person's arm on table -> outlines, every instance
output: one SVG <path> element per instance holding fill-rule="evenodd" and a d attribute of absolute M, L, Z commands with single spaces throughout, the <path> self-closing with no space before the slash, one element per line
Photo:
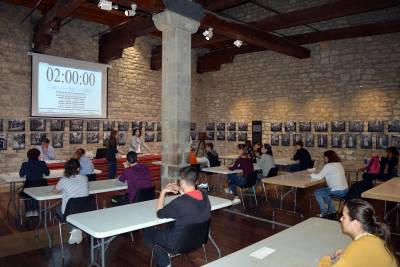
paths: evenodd
<path fill-rule="evenodd" d="M 326 176 L 328 167 L 327 168 L 327 163 L 319 173 L 312 173 L 311 176 L 312 179 L 316 179 L 318 180 L 322 179 Z"/>

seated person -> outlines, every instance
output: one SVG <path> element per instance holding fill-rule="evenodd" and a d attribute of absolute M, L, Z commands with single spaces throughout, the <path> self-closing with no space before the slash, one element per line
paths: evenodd
<path fill-rule="evenodd" d="M 236 186 L 242 186 L 246 185 L 247 181 L 254 172 L 254 168 L 253 163 L 251 159 L 245 151 L 245 147 L 242 143 L 237 146 L 238 155 L 239 153 L 239 158 L 235 160 L 234 164 L 229 167 L 230 170 L 241 169 L 243 177 L 236 174 L 228 174 L 228 182 L 229 188 L 225 189 L 225 192 L 228 193 L 232 192 L 234 196 L 232 203 L 237 204 L 241 202 L 240 198 L 238 196 Z"/>
<path fill-rule="evenodd" d="M 26 177 L 24 184 L 24 188 L 44 186 L 48 185 L 47 184 L 47 180 L 43 177 L 49 175 L 50 173 L 49 169 L 45 162 L 39 160 L 40 152 L 38 149 L 35 148 L 28 150 L 27 155 L 29 161 L 22 163 L 19 173 L 20 177 Z M 29 200 L 25 200 L 25 205 L 26 217 L 37 216 L 39 215 L 38 208 L 38 202 L 30 197 L 30 196 L 22 192 L 23 198 L 30 198 Z"/>
<path fill-rule="evenodd" d="M 94 172 L 94 168 L 93 164 L 90 159 L 86 157 L 85 152 L 86 151 L 82 148 L 78 148 L 75 152 L 73 158 L 79 160 L 80 166 L 80 175 L 84 175 L 87 176 L 89 181 L 95 181 L 96 179 L 96 175 Z"/>
<path fill-rule="evenodd" d="M 312 161 L 310 153 L 303 147 L 304 145 L 302 141 L 298 141 L 293 145 L 295 145 L 295 149 L 296 151 L 293 157 L 293 160 L 298 161 L 299 161 L 299 163 L 295 165 L 293 165 L 290 169 L 291 172 L 306 170 L 306 169 L 311 168 L 312 164 Z"/>
<path fill-rule="evenodd" d="M 70 198 L 85 197 L 89 195 L 89 188 L 88 179 L 85 175 L 80 175 L 80 162 L 76 159 L 70 159 L 65 163 L 64 168 L 64 175 L 58 182 L 54 187 L 52 191 L 56 194 L 62 192 L 62 197 L 61 214 L 65 213 L 66 206 Z M 82 231 L 70 225 L 71 232 L 70 233 L 69 244 L 79 244 L 82 240 Z"/>
<path fill-rule="evenodd" d="M 325 178 L 327 183 L 328 187 L 320 188 L 314 191 L 316 199 L 319 205 L 321 213 L 318 216 L 322 217 L 328 214 L 336 213 L 336 211 L 333 202 L 331 204 L 331 199 L 328 195 L 334 195 L 340 197 L 345 197 L 348 191 L 348 186 L 346 177 L 344 169 L 340 161 L 341 161 L 340 157 L 332 150 L 327 150 L 329 151 L 325 151 L 323 155 L 325 164 L 321 171 L 318 173 L 312 173 L 311 176 L 312 179 L 321 179 Z M 329 207 L 329 210 L 326 208 Z"/>
<path fill-rule="evenodd" d="M 257 178 L 260 179 L 264 178 L 262 177 L 267 177 L 268 173 L 269 173 L 270 169 L 275 168 L 275 162 L 273 156 L 272 147 L 268 144 L 264 144 L 264 145 L 261 150 L 262 153 L 260 158 L 257 163 L 257 169 L 262 171 L 261 172 L 260 174 L 259 172 Z"/>
<path fill-rule="evenodd" d="M 137 162 L 137 153 L 133 151 L 129 151 L 126 158 L 127 160 L 127 167 L 119 178 L 119 181 L 126 182 L 128 186 L 129 202 L 131 203 L 135 202 L 136 193 L 138 189 L 145 188 L 149 188 L 153 186 L 152 183 L 151 172 L 147 165 L 141 164 Z"/>
<path fill-rule="evenodd" d="M 386 224 L 378 222 L 373 207 L 366 201 L 359 199 L 354 199 L 346 202 L 343 210 L 343 214 L 340 220 L 342 225 L 343 232 L 351 236 L 353 240 L 346 249 L 339 249 L 331 256 L 325 256 L 320 261 L 318 267 L 378 267 L 394 267 L 398 266 L 397 261 L 391 240 L 391 234 L 389 228 Z"/>
<path fill-rule="evenodd" d="M 388 147 L 386 151 L 387 154 L 386 157 L 382 157 L 380 161 L 380 166 L 379 173 L 377 176 L 369 175 L 363 175 L 363 179 L 371 188 L 373 185 L 373 180 L 376 179 L 384 181 L 386 181 L 398 175 L 398 171 L 397 171 L 399 159 L 399 154 L 398 150 L 394 147 Z"/>
<path fill-rule="evenodd" d="M 262 144 L 257 142 L 258 143 L 254 143 L 252 147 L 253 152 L 252 159 L 253 163 L 257 163 L 257 160 L 259 160 L 261 156 L 261 150 Z"/>
<path fill-rule="evenodd" d="M 45 161 L 50 160 L 54 160 L 56 159 L 55 155 L 55 151 L 51 144 L 50 145 L 50 140 L 47 138 L 43 138 L 40 146 L 36 146 L 36 150 L 37 148 L 40 152 L 40 155 L 41 159 Z"/>
<path fill-rule="evenodd" d="M 363 179 L 375 179 L 379 176 L 380 166 L 380 159 L 378 155 L 372 155 L 370 159 L 366 161 L 366 163 L 364 167 L 358 169 L 358 171 L 363 172 Z"/>
<path fill-rule="evenodd" d="M 184 227 L 191 224 L 206 222 L 210 218 L 211 206 L 209 199 L 206 193 L 195 189 L 195 187 L 197 176 L 197 172 L 190 167 L 185 167 L 180 170 L 180 187 L 175 183 L 170 183 L 161 191 L 157 205 L 157 218 L 171 218 L 176 220 L 174 223 L 169 225 L 167 229 L 153 228 L 144 230 L 144 242 L 151 250 L 155 244 L 159 244 L 165 248 L 169 249 L 173 249 Z M 154 255 L 157 266 L 171 266 L 167 254 L 163 251 L 156 249 Z M 173 200 L 168 205 L 164 206 L 165 195 L 168 193 L 178 194 L 180 192 L 181 196 Z"/>
<path fill-rule="evenodd" d="M 218 154 L 213 148 L 213 144 L 210 142 L 205 144 L 207 145 L 205 146 L 206 150 L 206 157 L 209 163 L 209 167 L 213 167 L 220 166 L 220 163 Z M 198 187 L 203 189 L 207 189 L 208 187 L 207 177 L 208 173 L 204 174 L 202 174 L 201 179 L 202 180 Z"/>

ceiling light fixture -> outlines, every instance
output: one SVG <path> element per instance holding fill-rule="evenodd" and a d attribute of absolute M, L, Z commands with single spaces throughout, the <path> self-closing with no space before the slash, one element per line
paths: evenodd
<path fill-rule="evenodd" d="M 131 5 L 131 9 L 130 10 L 126 10 L 125 12 L 125 16 L 126 16 L 130 17 L 135 16 L 137 7 L 137 6 L 135 3 Z"/>
<path fill-rule="evenodd" d="M 214 28 L 210 27 L 208 29 L 203 32 L 203 37 L 204 35 L 206 39 L 209 40 L 212 38 L 213 34 L 213 29 Z"/>
<path fill-rule="evenodd" d="M 241 40 L 236 40 L 232 43 L 237 47 L 239 48 L 243 45 L 243 41 Z"/>
<path fill-rule="evenodd" d="M 111 1 L 104 0 L 100 0 L 98 4 L 98 7 L 103 10 L 110 11 L 113 9 L 118 9 L 118 5 L 113 5 Z"/>

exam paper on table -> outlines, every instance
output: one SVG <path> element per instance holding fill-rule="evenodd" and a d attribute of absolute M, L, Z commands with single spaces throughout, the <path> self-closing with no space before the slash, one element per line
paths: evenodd
<path fill-rule="evenodd" d="M 274 252 L 275 252 L 275 249 L 267 248 L 268 247 L 263 247 L 259 249 L 250 254 L 250 256 L 254 257 L 261 260 L 262 259 L 268 256 Z"/>

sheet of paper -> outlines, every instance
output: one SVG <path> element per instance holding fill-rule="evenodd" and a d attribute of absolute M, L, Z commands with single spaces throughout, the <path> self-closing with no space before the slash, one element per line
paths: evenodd
<path fill-rule="evenodd" d="M 275 252 L 275 249 L 267 248 L 268 247 L 263 247 L 259 249 L 250 254 L 250 256 L 260 259 L 262 259 L 268 256 L 274 252 Z"/>

